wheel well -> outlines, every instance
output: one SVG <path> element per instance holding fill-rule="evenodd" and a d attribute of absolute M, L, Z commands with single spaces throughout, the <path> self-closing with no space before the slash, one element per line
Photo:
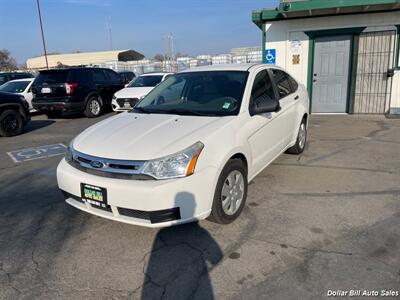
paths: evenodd
<path fill-rule="evenodd" d="M 19 112 L 20 108 L 18 105 L 3 105 L 5 106 L 1 106 L 0 109 L 0 114 L 4 112 L 6 110 L 7 110 L 11 109 L 16 111 Z"/>
<path fill-rule="evenodd" d="M 302 122 L 304 120 L 306 122 L 306 126 L 308 126 L 308 114 L 307 113 L 303 115 Z"/>
<path fill-rule="evenodd" d="M 230 158 L 230 160 L 233 159 L 240 159 L 244 164 L 247 172 L 248 168 L 248 165 L 247 160 L 244 154 L 240 153 L 238 153 L 234 155 Z"/>
<path fill-rule="evenodd" d="M 95 91 L 93 91 L 89 93 L 88 94 L 85 99 L 85 109 L 86 107 L 86 106 L 90 97 L 95 95 L 101 103 L 101 105 L 104 105 L 103 101 L 99 94 Z"/>

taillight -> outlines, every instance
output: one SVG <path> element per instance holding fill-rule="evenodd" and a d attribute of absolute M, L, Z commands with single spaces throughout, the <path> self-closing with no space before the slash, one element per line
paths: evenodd
<path fill-rule="evenodd" d="M 65 83 L 66 94 L 69 95 L 73 94 L 73 93 L 75 89 L 78 85 L 78 83 Z"/>

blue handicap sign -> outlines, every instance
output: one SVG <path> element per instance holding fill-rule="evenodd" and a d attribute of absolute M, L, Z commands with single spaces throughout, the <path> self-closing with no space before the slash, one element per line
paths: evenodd
<path fill-rule="evenodd" d="M 264 62 L 267 64 L 276 64 L 276 49 L 266 49 L 264 53 Z"/>

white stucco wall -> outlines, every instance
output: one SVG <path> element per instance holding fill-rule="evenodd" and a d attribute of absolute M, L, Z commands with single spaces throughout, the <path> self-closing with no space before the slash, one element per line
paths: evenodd
<path fill-rule="evenodd" d="M 303 32 L 318 30 L 328 30 L 341 28 L 366 27 L 365 31 L 375 31 L 396 30 L 395 25 L 400 24 L 400 11 L 393 11 L 395 12 L 361 14 L 324 17 L 320 17 L 282 21 L 277 21 L 265 24 L 266 32 L 266 49 L 276 49 L 276 64 L 286 69 L 298 80 L 305 85 L 307 85 L 309 40 L 307 35 Z M 400 75 L 398 70 L 393 80 L 392 88 L 391 107 L 398 107 L 400 113 Z M 292 63 L 293 50 L 300 55 L 300 64 L 297 65 Z M 301 47 L 292 48 L 292 41 L 300 40 Z"/>

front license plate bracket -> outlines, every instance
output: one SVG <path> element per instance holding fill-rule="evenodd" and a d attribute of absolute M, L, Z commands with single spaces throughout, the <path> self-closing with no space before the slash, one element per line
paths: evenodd
<path fill-rule="evenodd" d="M 81 197 L 83 202 L 88 203 L 93 206 L 95 207 L 106 208 L 110 207 L 107 202 L 107 190 L 104 188 L 84 183 L 81 183 Z"/>

